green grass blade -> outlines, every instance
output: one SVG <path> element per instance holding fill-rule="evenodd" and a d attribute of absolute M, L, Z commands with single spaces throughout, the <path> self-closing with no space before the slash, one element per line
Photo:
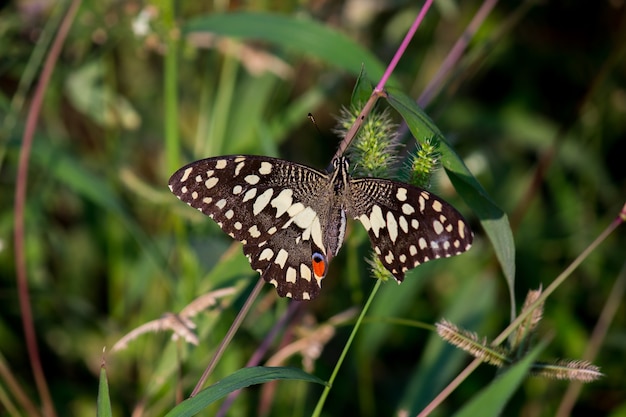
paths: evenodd
<path fill-rule="evenodd" d="M 337 66 L 355 75 L 359 74 L 362 67 L 375 79 L 383 75 L 384 67 L 376 57 L 357 43 L 353 41 L 343 34 L 313 20 L 278 14 L 241 12 L 241 13 L 214 14 L 190 20 L 183 28 L 185 33 L 196 32 L 210 32 L 217 35 L 247 39 L 264 40 L 286 48 L 313 56 L 329 64 Z"/>
<path fill-rule="evenodd" d="M 479 393 L 465 406 L 460 411 L 455 414 L 455 417 L 471 417 L 475 416 L 488 417 L 496 417 L 501 415 L 504 408 L 511 397 L 519 387 L 528 374 L 529 369 L 545 346 L 545 343 L 540 343 L 528 354 L 524 358 L 501 375 Z"/>
<path fill-rule="evenodd" d="M 201 411 L 209 405 L 214 402 L 237 390 L 253 385 L 276 380 L 301 380 L 326 385 L 324 381 L 297 368 L 283 367 L 250 367 L 241 369 L 228 376 L 200 392 L 199 394 L 182 402 L 168 413 L 165 417 L 182 417 L 191 416 Z"/>
<path fill-rule="evenodd" d="M 112 412 L 109 391 L 108 383 L 106 375 L 106 370 L 104 364 L 101 367 L 99 382 L 98 396 L 97 401 L 97 417 L 112 417 Z"/>

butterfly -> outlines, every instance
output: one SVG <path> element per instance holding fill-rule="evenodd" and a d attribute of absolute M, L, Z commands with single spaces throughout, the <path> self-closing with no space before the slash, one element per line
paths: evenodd
<path fill-rule="evenodd" d="M 384 267 L 401 283 L 406 271 L 430 260 L 457 255 L 469 249 L 474 237 L 467 223 L 455 208 L 430 192 L 404 183 L 378 178 L 354 178 L 349 175 L 349 161 L 344 157 L 334 158 L 331 169 L 326 172 L 285 160 L 262 156 L 230 155 L 199 160 L 181 168 L 172 175 L 169 181 L 169 188 L 176 197 L 210 217 L 231 237 L 243 243 L 243 250 L 253 269 L 259 272 L 265 281 L 275 286 L 279 295 L 297 300 L 311 300 L 318 296 L 323 278 L 327 275 L 329 264 L 342 246 L 348 217 L 358 220 L 367 230 L 373 249 Z"/>

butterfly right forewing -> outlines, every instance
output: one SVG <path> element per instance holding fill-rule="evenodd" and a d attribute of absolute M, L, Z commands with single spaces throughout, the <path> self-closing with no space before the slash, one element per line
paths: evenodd
<path fill-rule="evenodd" d="M 384 179 L 368 178 L 351 179 L 352 204 L 349 208 L 348 214 L 361 222 L 368 232 L 374 250 L 384 266 L 401 282 L 406 271 L 430 260 L 457 255 L 469 249 L 473 239 L 473 234 L 461 214 L 448 203 L 429 192 L 410 185 Z"/>

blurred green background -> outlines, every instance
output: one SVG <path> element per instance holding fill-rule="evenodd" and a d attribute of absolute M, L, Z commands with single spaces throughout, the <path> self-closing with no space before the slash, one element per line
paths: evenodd
<path fill-rule="evenodd" d="M 322 168 L 328 165 L 339 140 L 332 132 L 341 107 L 347 106 L 361 63 L 374 84 L 394 53 L 422 5 L 406 1 L 319 1 L 253 2 L 82 2 L 53 73 L 37 126 L 30 161 L 25 215 L 28 274 L 35 326 L 45 374 L 59 415 L 93 414 L 102 352 L 132 329 L 167 312 L 176 312 L 207 291 L 235 284 L 238 293 L 196 317 L 200 346 L 171 341 L 169 332 L 140 336 L 123 351 L 105 356 L 115 415 L 162 415 L 174 405 L 177 386 L 188 395 L 257 278 L 236 245 L 212 221 L 179 202 L 167 189 L 168 176 L 183 164 L 208 156 L 241 152 L 276 156 Z M 626 197 L 626 7 L 621 0 L 594 2 L 500 2 L 480 27 L 467 52 L 426 110 L 497 204 L 509 214 L 516 244 L 516 300 L 521 304 L 528 290 L 548 285 L 618 215 Z M 328 398 L 324 415 L 416 415 L 470 359 L 439 340 L 431 331 L 388 321 L 395 318 L 432 323 L 443 317 L 492 338 L 510 322 L 509 294 L 492 249 L 477 220 L 442 173 L 433 179 L 433 190 L 458 208 L 474 226 L 475 246 L 463 256 L 432 262 L 410 272 L 402 286 L 387 281 L 373 303 L 370 320 L 363 326 Z M 0 414 L 12 416 L 8 374 L 14 377 L 34 403 L 39 403 L 25 347 L 16 287 L 13 234 L 17 163 L 28 110 L 46 52 L 66 3 L 32 0 L 3 3 L 0 20 L 0 352 L 11 370 L 1 373 Z M 334 260 L 319 298 L 300 307 L 287 332 L 276 339 L 270 354 L 297 340 L 306 340 L 304 362 L 300 351 L 276 364 L 300 367 L 327 380 L 351 329 L 350 322 L 336 326 L 329 341 L 313 332 L 334 316 L 361 307 L 373 284 L 365 258 L 370 250 L 366 233 L 354 223 L 340 255 Z M 626 258 L 626 237 L 618 228 L 548 301 L 539 335 L 553 338 L 541 358 L 581 358 Z M 418 98 L 482 2 L 436 1 L 393 75 L 405 94 Z M 584 387 L 572 414 L 626 416 L 626 310 L 620 304 L 594 362 L 607 376 Z M 246 389 L 232 406 L 229 415 L 259 415 L 265 406 L 270 416 L 309 415 L 322 389 L 299 381 Z M 289 304 L 268 285 L 221 361 L 210 383 L 242 367 Z M 530 377 L 511 400 L 505 415 L 553 416 L 569 383 Z M 495 377 L 494 368 L 484 365 L 462 385 L 435 415 L 451 415 Z M 256 12 L 282 15 L 288 23 L 255 34 Z M 221 26 L 219 13 L 247 12 L 248 25 Z M 315 115 L 319 131 L 306 119 L 309 112 Z"/>

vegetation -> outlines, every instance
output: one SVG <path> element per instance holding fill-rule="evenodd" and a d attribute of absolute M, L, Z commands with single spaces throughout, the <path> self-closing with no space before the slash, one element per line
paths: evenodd
<path fill-rule="evenodd" d="M 363 133 L 372 134 L 349 152 L 360 172 L 386 176 L 391 165 L 404 180 L 424 184 L 463 213 L 476 233 L 473 248 L 461 256 L 430 262 L 411 270 L 399 286 L 370 264 L 371 247 L 362 226 L 354 222 L 316 300 L 298 303 L 278 297 L 272 286 L 263 284 L 235 334 L 228 331 L 259 279 L 240 249 L 214 222 L 177 200 L 167 189 L 168 176 L 186 163 L 209 156 L 238 153 L 274 156 L 321 168 L 327 167 L 345 132 L 385 71 L 423 6 L 412 2 L 274 2 L 234 6 L 196 2 L 13 2 L 0 9 L 0 296 L 0 415 L 125 415 L 311 415 L 424 415 L 434 408 L 433 415 L 626 416 L 624 362 L 626 322 L 623 220 L 626 216 L 626 140 L 626 8 L 622 3 L 524 2 L 494 5 L 492 1 L 437 2 L 429 9 L 385 87 L 389 96 L 379 100 Z M 225 349 L 198 395 L 187 401 L 222 341 Z M 248 387 L 226 401 L 223 397 L 241 387 Z M 460 374 L 460 385 L 446 388 Z M 444 402 L 430 403 L 443 392 Z"/>

